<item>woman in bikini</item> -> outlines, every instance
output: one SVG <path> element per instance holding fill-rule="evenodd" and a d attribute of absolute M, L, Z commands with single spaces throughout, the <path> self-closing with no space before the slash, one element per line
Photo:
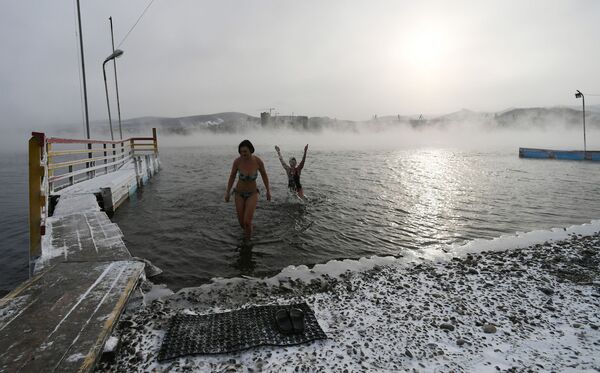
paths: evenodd
<path fill-rule="evenodd" d="M 291 192 L 295 192 L 300 198 L 304 199 L 303 189 L 300 180 L 300 174 L 304 166 L 305 161 L 308 147 L 308 143 L 304 148 L 304 152 L 303 157 L 299 165 L 294 157 L 290 158 L 289 165 L 285 163 L 281 154 L 279 146 L 275 146 L 279 159 L 288 176 L 288 187 Z"/>
<path fill-rule="evenodd" d="M 271 196 L 268 178 L 263 161 L 258 157 L 253 155 L 255 149 L 249 140 L 244 140 L 239 144 L 238 149 L 240 156 L 234 160 L 228 183 L 226 192 L 224 198 L 229 203 L 231 191 L 237 175 L 239 180 L 233 191 L 239 224 L 244 230 L 246 240 L 250 240 L 252 235 L 252 220 L 257 205 L 259 190 L 258 192 L 256 180 L 260 172 L 266 191 L 266 197 L 269 202 L 271 200 Z"/>

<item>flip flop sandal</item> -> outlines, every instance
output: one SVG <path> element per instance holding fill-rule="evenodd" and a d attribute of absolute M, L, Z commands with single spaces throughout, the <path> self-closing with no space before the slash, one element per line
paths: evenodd
<path fill-rule="evenodd" d="M 291 318 L 290 319 L 290 314 L 285 309 L 281 309 L 276 312 L 275 317 L 276 323 L 279 330 L 282 334 L 290 334 L 294 332 L 294 330 Z"/>
<path fill-rule="evenodd" d="M 292 308 L 289 313 L 294 333 L 298 334 L 302 334 L 304 331 L 304 312 L 300 309 L 296 308 Z"/>

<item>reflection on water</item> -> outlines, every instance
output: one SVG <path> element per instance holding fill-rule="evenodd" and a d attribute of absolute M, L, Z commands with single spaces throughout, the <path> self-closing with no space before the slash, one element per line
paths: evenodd
<path fill-rule="evenodd" d="M 256 260 L 253 256 L 253 246 L 250 244 L 246 244 L 238 246 L 238 254 L 237 258 L 233 263 L 233 268 L 237 269 L 242 275 L 252 276 L 253 273 L 256 266 Z"/>
<path fill-rule="evenodd" d="M 181 148 L 175 149 L 163 148 L 161 154 L 162 170 L 134 199 L 125 203 L 113 217 L 124 232 L 127 244 L 134 255 L 147 258 L 166 271 L 161 279 L 174 288 L 197 285 L 213 277 L 268 276 L 288 265 L 313 264 L 341 258 L 357 258 L 370 255 L 397 255 L 406 250 L 441 249 L 447 245 L 458 244 L 477 238 L 492 238 L 505 234 L 585 223 L 600 216 L 600 175 L 597 164 L 584 162 L 524 160 L 518 158 L 516 152 L 482 153 L 440 149 L 389 151 L 310 151 L 301 179 L 308 199 L 304 203 L 288 196 L 286 176 L 274 153 L 258 154 L 265 162 L 272 186 L 273 200 L 268 203 L 262 191 L 254 220 L 255 232 L 251 247 L 241 248 L 242 232 L 237 222 L 234 204 L 222 202 L 222 197 L 236 149 L 212 149 Z"/>

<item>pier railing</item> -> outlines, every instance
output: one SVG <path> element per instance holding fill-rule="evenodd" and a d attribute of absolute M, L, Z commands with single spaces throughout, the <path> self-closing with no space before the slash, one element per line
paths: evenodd
<path fill-rule="evenodd" d="M 155 160 L 158 156 L 157 129 L 153 128 L 152 137 L 136 137 L 115 141 L 84 139 L 73 139 L 46 137 L 44 133 L 34 132 L 29 142 L 29 189 L 30 255 L 30 260 L 41 255 L 41 237 L 45 232 L 45 220 L 48 216 L 50 197 L 63 189 L 88 180 L 117 171 L 129 162 L 134 162 L 137 170 L 141 157 L 152 155 Z"/>

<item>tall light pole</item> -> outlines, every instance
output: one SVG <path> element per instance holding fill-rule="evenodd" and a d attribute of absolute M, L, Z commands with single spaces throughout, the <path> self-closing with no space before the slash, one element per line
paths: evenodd
<path fill-rule="evenodd" d="M 575 96 L 577 98 L 582 98 L 583 106 L 583 125 L 584 145 L 584 157 L 585 159 L 586 147 L 586 138 L 585 119 L 585 99 L 584 94 L 577 90 Z"/>
<path fill-rule="evenodd" d="M 86 76 L 84 58 L 83 39 L 82 34 L 81 15 L 80 8 L 80 4 L 79 0 L 77 0 L 76 4 L 77 6 L 77 10 L 79 33 L 80 49 L 82 69 L 83 92 L 84 96 L 85 116 L 86 129 L 86 133 L 87 139 L 90 139 L 90 130 L 89 123 L 88 106 L 87 93 Z M 91 144 L 88 144 L 88 149 L 91 149 Z M 89 155 L 91 158 L 91 153 Z"/>
<path fill-rule="evenodd" d="M 110 130 L 111 134 L 111 140 L 115 141 L 114 140 L 114 137 L 112 125 L 110 106 L 108 92 L 106 75 L 105 68 L 106 63 L 122 55 L 124 51 L 117 49 L 110 55 L 105 59 L 102 65 L 104 81 L 107 104 L 109 121 Z"/>
<path fill-rule="evenodd" d="M 120 102 L 119 95 L 117 75 L 116 61 L 116 57 L 113 61 L 114 72 L 115 80 L 115 84 L 117 104 L 118 118 L 120 138 L 122 140 L 123 138 L 121 120 Z M 115 53 L 114 39 L 113 28 L 112 17 L 109 17 L 111 32 L 111 34 L 112 52 Z"/>

